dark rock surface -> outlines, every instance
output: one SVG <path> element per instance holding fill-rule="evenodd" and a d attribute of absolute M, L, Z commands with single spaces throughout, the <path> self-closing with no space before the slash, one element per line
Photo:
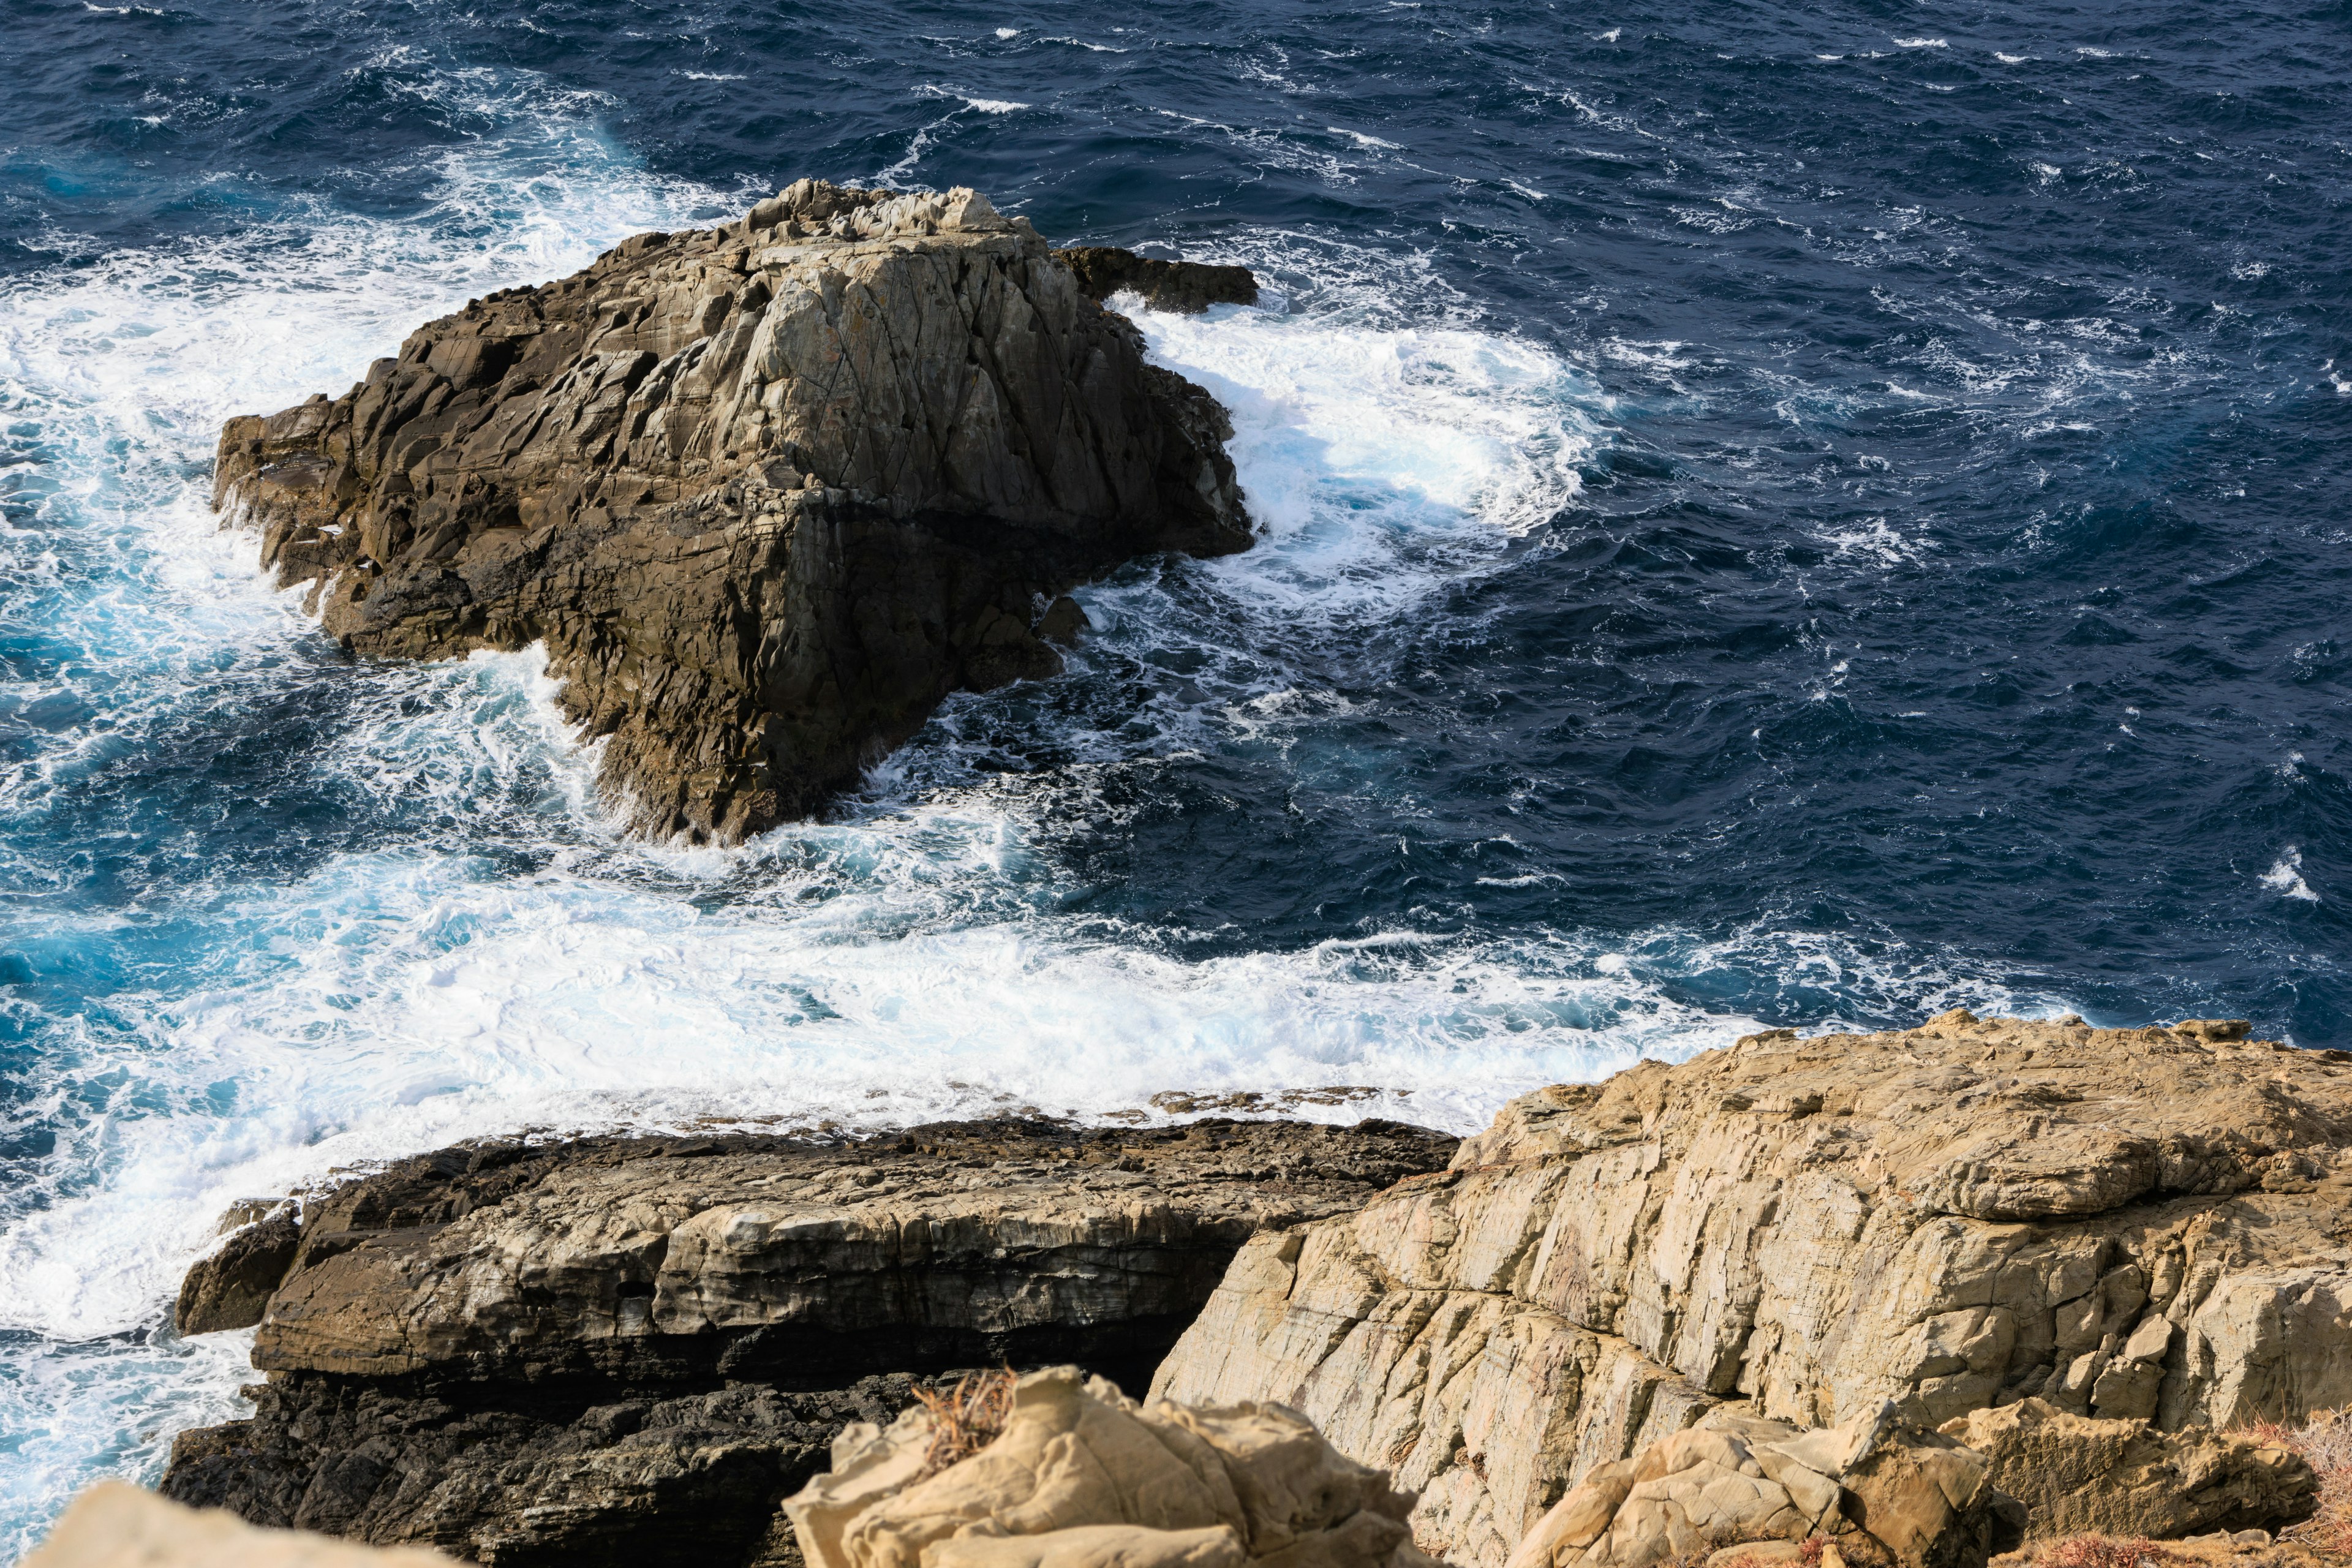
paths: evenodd
<path fill-rule="evenodd" d="M 812 809 L 915 731 L 947 693 L 1054 673 L 1060 658 L 1032 629 L 1053 595 L 1141 552 L 1246 549 L 1251 531 L 1224 447 L 1225 414 L 1201 388 L 1144 362 L 1140 334 L 1097 302 L 1022 219 L 1006 220 L 973 192 L 901 195 L 803 181 L 719 230 L 636 236 L 572 279 L 494 294 L 420 329 L 344 396 L 227 422 L 217 455 L 215 503 L 261 530 L 264 559 L 286 583 L 312 582 L 326 628 L 360 654 L 429 658 L 544 642 L 566 715 L 608 742 L 604 776 L 644 832 L 732 841 Z M 1162 287 L 1198 295 L 1208 286 L 1181 270 Z"/>
<path fill-rule="evenodd" d="M 913 1379 L 984 1364 L 1076 1362 L 1140 1393 L 1153 1367 L 1198 1311 L 1244 1240 L 1259 1229 L 1344 1213 L 1398 1179 L 1444 1167 L 1456 1140 L 1403 1125 L 1206 1121 L 1177 1127 L 1100 1130 L 1009 1120 L 934 1125 L 866 1142 L 739 1134 L 470 1145 L 415 1157 L 309 1200 L 286 1278 L 274 1281 L 254 1356 L 268 1375 L 252 1419 L 183 1435 L 162 1488 L 169 1497 L 383 1543 L 418 1541 L 490 1563 L 789 1563 L 787 1532 L 772 1532 L 778 1500 L 824 1465 L 824 1447 L 845 1420 L 887 1418 L 908 1401 Z M 213 1279 L 240 1237 L 194 1272 Z"/>
<path fill-rule="evenodd" d="M 1255 276 L 1248 268 L 1148 258 L 1117 247 L 1074 247 L 1054 251 L 1055 258 L 1068 266 L 1087 296 L 1100 301 L 1122 290 L 1134 290 L 1150 309 L 1194 314 L 1218 303 L 1254 304 L 1259 297 Z"/>
<path fill-rule="evenodd" d="M 259 1322 L 269 1297 L 291 1266 L 300 1241 L 300 1228 L 290 1212 L 276 1212 L 234 1230 L 220 1247 L 192 1268 L 184 1278 L 175 1310 L 175 1324 L 180 1332 L 192 1334 L 251 1326 Z"/>

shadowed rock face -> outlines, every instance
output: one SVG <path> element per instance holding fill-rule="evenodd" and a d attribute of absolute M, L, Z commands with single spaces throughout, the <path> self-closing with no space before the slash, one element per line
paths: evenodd
<path fill-rule="evenodd" d="M 2352 1397 L 2352 1058 L 2246 1039 L 2242 1022 L 2115 1031 L 1950 1014 L 1912 1032 L 1804 1038 L 1777 1030 L 1675 1067 L 1646 1062 L 1599 1086 L 1560 1086 L 1516 1100 L 1438 1176 L 1410 1179 L 1356 1215 L 1254 1238 L 1154 1381 L 1154 1394 L 1188 1401 L 1273 1399 L 1297 1405 L 1355 1458 L 1396 1465 L 1400 1485 L 1420 1491 L 1417 1539 L 1454 1561 L 1498 1568 L 1522 1533 L 1576 1479 L 1729 1404 L 1803 1426 L 1836 1425 L 1884 1402 L 1923 1426 L 2035 1396 L 2060 1412 L 2170 1430 L 2302 1415 Z"/>
<path fill-rule="evenodd" d="M 732 841 L 813 808 L 916 730 L 945 694 L 1055 672 L 1059 658 L 1032 629 L 1053 595 L 1141 552 L 1239 551 L 1251 536 L 1223 441 L 1231 426 L 1206 392 L 1145 362 L 1139 334 L 1097 304 L 1031 229 L 969 191 L 903 196 L 803 181 L 723 229 L 634 237 L 574 278 L 492 295 L 420 329 L 344 396 L 227 423 L 219 446 L 214 503 L 261 530 L 264 558 L 287 584 L 310 582 L 327 630 L 359 653 L 425 658 L 544 642 L 567 715 L 608 742 L 604 776 L 644 832 Z"/>
<path fill-rule="evenodd" d="M 380 1542 L 421 1542 L 495 1563 L 739 1564 L 782 1560 L 789 1531 L 769 1540 L 779 1500 L 812 1474 L 844 1422 L 895 1416 L 917 1377 L 977 1365 L 1076 1361 L 1139 1390 L 1252 1233 L 1347 1211 L 1402 1176 L 1442 1167 L 1456 1141 L 1405 1126 L 1205 1121 L 1171 1129 L 1085 1131 L 1034 1121 L 930 1125 L 880 1142 L 742 1136 L 475 1145 L 412 1159 L 305 1203 L 290 1265 L 268 1288 L 253 1360 L 269 1374 L 253 1419 L 184 1434 L 163 1487 L 173 1498 Z M 221 1302 L 257 1283 L 242 1232 L 192 1274 L 188 1300 Z"/>

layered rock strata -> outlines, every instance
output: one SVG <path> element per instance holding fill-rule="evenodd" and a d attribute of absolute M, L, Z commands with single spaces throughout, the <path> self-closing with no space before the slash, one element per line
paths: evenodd
<path fill-rule="evenodd" d="M 1762 1034 L 1676 1067 L 1647 1062 L 1601 1085 L 1554 1088 L 1516 1101 L 1441 1174 L 1407 1180 L 1356 1214 L 1255 1238 L 1154 1380 L 1153 1394 L 1188 1401 L 1276 1400 L 1297 1406 L 1360 1461 L 1390 1464 L 1423 1497 L 1414 1521 L 1423 1548 L 1463 1564 L 1500 1565 L 1529 1526 L 1594 1466 L 1629 1457 L 1725 1404 L 1801 1426 L 1833 1426 L 1885 1401 L 1923 1427 L 2034 1396 L 2068 1414 L 2144 1422 L 2160 1432 L 2292 1416 L 2352 1398 L 2352 1056 L 2250 1040 L 2236 1022 L 2119 1031 L 1975 1017 L 1956 1010 L 1916 1030 L 1873 1036 Z"/>
<path fill-rule="evenodd" d="M 904 195 L 803 181 L 723 228 L 635 237 L 572 279 L 491 294 L 421 328 L 345 395 L 228 422 L 219 443 L 214 504 L 260 529 L 264 559 L 286 584 L 310 582 L 326 629 L 360 654 L 426 658 L 543 642 L 567 716 L 606 742 L 603 775 L 646 832 L 730 841 L 809 810 L 916 730 L 945 694 L 1055 672 L 1060 662 L 1035 628 L 1054 595 L 1140 553 L 1245 549 L 1251 530 L 1225 451 L 1225 414 L 1201 388 L 1147 363 L 1135 328 L 1102 308 L 1029 226 L 968 190 Z M 1154 262 L 1154 297 L 1234 291 L 1235 281 Z"/>
<path fill-rule="evenodd" d="M 1041 1121 L 932 1125 L 877 1142 L 740 1136 L 470 1146 L 416 1158 L 303 1203 L 291 1259 L 260 1311 L 253 1360 L 267 1373 L 253 1419 L 184 1435 L 163 1485 L 171 1497 L 228 1507 L 257 1523 L 305 1525 L 377 1542 L 419 1542 L 493 1564 L 790 1562 L 775 1508 L 811 1472 L 845 1421 L 894 1416 L 921 1376 L 961 1366 L 1074 1361 L 1139 1388 L 1250 1234 L 1348 1211 L 1402 1176 L 1442 1167 L 1455 1141 L 1404 1126 L 1204 1121 L 1176 1128 L 1088 1131 Z M 224 1300 L 215 1272 L 250 1283 L 252 1248 L 234 1237 L 193 1274 L 183 1301 Z"/>

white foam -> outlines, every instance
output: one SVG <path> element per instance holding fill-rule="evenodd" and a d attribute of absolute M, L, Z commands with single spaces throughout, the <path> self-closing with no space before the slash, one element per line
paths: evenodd
<path fill-rule="evenodd" d="M 2310 887 L 2302 874 L 2302 858 L 2298 846 L 2287 846 L 2272 868 L 2259 878 L 2260 883 L 2287 899 L 2315 903 L 2320 901 L 2319 897 Z"/>

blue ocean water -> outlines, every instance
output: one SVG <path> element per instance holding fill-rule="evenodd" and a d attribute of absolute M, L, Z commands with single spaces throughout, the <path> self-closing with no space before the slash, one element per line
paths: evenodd
<path fill-rule="evenodd" d="M 2352 6 L 2119 4 L 1365 5 L 848 4 L 0 0 L 0 1549 L 14 1556 L 93 1474 L 154 1475 L 177 1428 L 236 1414 L 247 1336 L 173 1337 L 169 1295 L 227 1203 L 470 1133 L 636 1123 L 877 1124 L 999 1107 L 1099 1114 L 1174 1089 L 1363 1089 L 1311 1114 L 1390 1113 L 1466 1130 L 1525 1087 L 1718 1046 L 1755 1025 L 1902 1024 L 1953 1004 L 2115 1024 L 2235 1015 L 2303 1045 L 2352 1045 Z M 1270 286 L 1262 309 L 1143 321 L 1156 354 L 1223 396 L 1264 542 L 1232 560 L 1142 562 L 1081 595 L 1100 630 L 1064 678 L 951 703 L 830 817 L 723 855 L 620 839 L 530 652 L 426 668 L 351 663 L 322 639 L 205 506 L 218 421 L 342 388 L 418 321 L 492 288 L 560 276 L 631 232 L 717 219 L 800 174 L 909 187 L 972 184 L 1051 236 L 1248 262 Z"/>

